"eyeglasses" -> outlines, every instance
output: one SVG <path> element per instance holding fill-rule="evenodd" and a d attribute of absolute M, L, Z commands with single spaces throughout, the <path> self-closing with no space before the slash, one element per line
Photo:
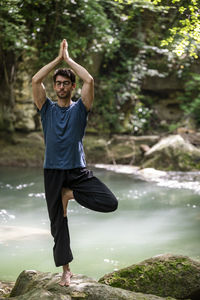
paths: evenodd
<path fill-rule="evenodd" d="M 71 81 L 56 81 L 55 83 L 57 87 L 61 87 L 63 84 L 63 87 L 69 86 L 71 83 Z"/>

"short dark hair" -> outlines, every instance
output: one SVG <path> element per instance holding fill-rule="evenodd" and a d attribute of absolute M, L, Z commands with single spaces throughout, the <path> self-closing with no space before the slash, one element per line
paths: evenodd
<path fill-rule="evenodd" d="M 73 71 L 73 70 L 65 68 L 60 68 L 56 70 L 55 71 L 53 77 L 54 84 L 56 82 L 56 78 L 59 74 L 60 75 L 62 76 L 70 79 L 72 83 L 75 83 L 76 81 L 76 77 L 74 72 Z"/>

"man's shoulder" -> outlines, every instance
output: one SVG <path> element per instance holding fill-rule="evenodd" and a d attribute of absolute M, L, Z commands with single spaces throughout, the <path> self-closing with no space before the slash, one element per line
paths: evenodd
<path fill-rule="evenodd" d="M 82 110 L 87 112 L 87 110 L 81 97 L 76 101 L 74 102 L 78 109 L 82 111 Z"/>
<path fill-rule="evenodd" d="M 46 100 L 50 105 L 54 105 L 58 102 L 54 101 L 48 97 L 47 96 Z"/>
<path fill-rule="evenodd" d="M 55 105 L 55 102 L 51 100 L 51 99 L 47 97 L 41 109 L 42 110 L 38 110 L 41 115 L 41 116 L 47 113 L 48 110 Z"/>
<path fill-rule="evenodd" d="M 56 102 L 51 100 L 49 97 L 47 97 L 45 102 L 43 106 L 49 107 L 47 106 L 55 106 L 56 104 Z"/>
<path fill-rule="evenodd" d="M 80 102 L 81 98 L 80 98 L 76 100 L 74 100 L 72 101 L 69 107 L 69 110 L 73 110 L 71 111 L 75 110 L 76 111 L 80 109 L 79 106 L 80 108 Z"/>
<path fill-rule="evenodd" d="M 80 103 L 81 99 L 82 98 L 79 98 L 74 101 L 73 102 L 74 105 L 78 105 Z"/>

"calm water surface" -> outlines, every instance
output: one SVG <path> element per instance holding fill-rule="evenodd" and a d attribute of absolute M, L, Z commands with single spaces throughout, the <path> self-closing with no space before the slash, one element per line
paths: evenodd
<path fill-rule="evenodd" d="M 100 169 L 94 169 L 94 173 L 112 189 L 119 201 L 119 208 L 115 213 L 103 214 L 94 212 L 82 207 L 74 201 L 70 201 L 68 213 L 68 219 L 71 236 L 71 245 L 75 260 L 71 264 L 71 268 L 74 273 L 85 274 L 97 279 L 106 273 L 132 264 L 162 253 L 169 253 L 187 255 L 200 261 L 200 195 L 192 190 L 161 187 L 156 184 L 143 181 L 133 175 L 119 174 Z M 53 240 L 49 232 L 49 223 L 44 195 L 43 178 L 42 169 L 0 168 L 0 280 L 15 280 L 19 273 L 25 269 L 34 269 L 42 271 L 61 272 L 61 268 L 55 268 L 52 254 Z"/>

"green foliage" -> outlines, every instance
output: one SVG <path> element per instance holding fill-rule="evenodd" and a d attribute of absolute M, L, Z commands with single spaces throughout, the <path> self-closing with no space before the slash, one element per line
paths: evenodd
<path fill-rule="evenodd" d="M 0 13 L 0 25 L 2 30 L 0 32 L 0 51 L 2 62 L 5 66 L 0 76 L 1 79 L 11 82 L 11 78 L 10 74 L 11 70 L 16 71 L 19 62 L 26 56 L 26 62 L 27 71 L 32 75 L 41 67 L 57 56 L 61 40 L 65 37 L 68 42 L 70 55 L 78 62 L 86 66 L 86 68 L 92 68 L 95 63 L 93 60 L 93 54 L 104 55 L 108 60 L 108 57 L 113 58 L 116 50 L 119 46 L 119 40 L 115 31 L 115 26 L 106 13 L 108 6 L 110 9 L 110 14 L 115 15 L 117 19 L 119 12 L 117 12 L 119 5 L 109 0 L 98 1 L 88 0 L 79 1 L 71 0 L 49 0 L 45 1 L 39 0 L 34 1 L 30 0 L 9 0 L 6 2 L 1 0 Z M 106 112 L 115 111 L 114 106 L 105 104 L 105 108 L 98 113 L 104 113 L 107 121 Z M 109 123 L 111 127 L 116 122 L 111 120 L 116 118 L 116 114 L 115 117 L 111 117 Z M 7 55 L 10 50 L 12 61 Z M 12 79 L 14 82 L 14 75 Z"/>
<path fill-rule="evenodd" d="M 131 4 L 135 5 L 139 2 L 141 6 L 141 4 L 145 5 L 149 8 L 154 9 L 149 5 L 154 5 L 159 8 L 160 8 L 161 12 L 167 13 L 171 13 L 174 15 L 172 24 L 168 25 L 172 28 L 169 28 L 169 36 L 161 40 L 161 46 L 170 47 L 176 55 L 181 56 L 184 54 L 189 54 L 191 57 L 198 58 L 198 53 L 200 46 L 200 18 L 198 0 L 172 0 L 168 1 L 164 0 L 142 0 L 138 1 L 134 0 L 115 0 L 122 4 L 127 6 Z"/>
<path fill-rule="evenodd" d="M 6 1 L 1 1 L 0 12 L 0 24 L 1 28 L 0 37 L 0 43 L 3 52 L 11 50 L 16 53 L 17 50 L 26 50 L 26 55 L 37 57 L 38 63 L 34 64 L 36 69 L 40 65 L 48 62 L 56 56 L 58 52 L 60 41 L 64 38 L 68 39 L 71 54 L 74 58 L 92 63 L 90 56 L 93 53 L 108 52 L 111 56 L 112 49 L 116 47 L 117 42 L 113 37 L 111 26 L 111 22 L 104 12 L 104 8 L 100 2 L 91 0 L 75 1 L 49 0 L 45 1 L 39 0 L 34 1 L 26 0 L 10 0 Z M 102 1 L 106 3 L 111 1 Z"/>
<path fill-rule="evenodd" d="M 26 29 L 25 20 L 21 13 L 19 6 L 20 4 L 20 0 L 10 0 L 6 1 L 0 1 L 0 29 L 1 27 L 0 34 L 0 44 L 1 50 L 5 51 L 16 50 L 14 51 L 21 50 L 22 50 L 24 46 L 26 43 L 26 33 L 27 33 Z"/>
<path fill-rule="evenodd" d="M 196 13 L 196 5 L 194 0 L 177 0 L 159 0 L 155 1 L 149 0 L 85 0 L 81 1 L 75 0 L 34 0 L 12 0 L 4 1 L 0 0 L 0 27 L 0 47 L 1 61 L 4 67 L 0 75 L 1 83 L 7 76 L 11 83 L 14 78 L 11 73 L 17 71 L 19 62 L 26 60 L 26 67 L 31 77 L 38 69 L 56 57 L 58 53 L 60 42 L 64 37 L 68 40 L 70 55 L 79 63 L 83 64 L 95 77 L 95 102 L 91 116 L 94 127 L 111 132 L 120 132 L 142 134 L 149 130 L 153 113 L 148 96 L 144 95 L 143 84 L 147 78 L 152 77 L 166 78 L 172 71 L 177 73 L 180 78 L 187 63 L 177 61 L 175 48 L 182 40 L 184 32 L 179 29 L 192 24 L 190 33 L 198 32 L 199 27 L 193 28 L 199 22 Z M 198 41 L 186 33 L 184 37 L 190 42 L 183 43 L 183 49 L 192 55 L 191 48 L 192 43 L 198 47 Z M 164 40 L 165 49 L 160 46 L 161 40 Z M 169 37 L 167 32 L 170 25 L 171 32 Z M 187 7 L 188 1 L 192 4 Z M 11 84 L 5 87 L 10 88 Z"/>
<path fill-rule="evenodd" d="M 198 58 L 198 53 L 200 46 L 200 21 L 199 8 L 197 0 L 171 0 L 171 5 L 169 8 L 174 10 L 176 19 L 175 20 L 172 28 L 169 29 L 170 34 L 167 38 L 162 40 L 161 45 L 164 46 L 171 46 L 172 50 L 179 56 L 183 56 L 185 54 L 189 54 L 191 57 Z M 153 3 L 156 4 L 164 2 L 163 0 L 154 0 Z"/>
<path fill-rule="evenodd" d="M 200 74 L 193 73 L 192 75 L 191 73 L 191 79 L 186 82 L 185 87 L 185 93 L 181 96 L 179 97 L 182 102 L 181 107 L 183 110 L 186 116 L 188 115 L 192 115 L 196 121 L 199 126 L 200 124 Z"/>
<path fill-rule="evenodd" d="M 21 11 L 26 20 L 28 26 L 29 36 L 28 42 L 36 48 L 39 65 L 43 64 L 54 58 L 58 53 L 60 41 L 64 38 L 68 40 L 70 52 L 73 58 L 88 61 L 91 53 L 104 51 L 108 48 L 108 44 L 112 38 L 109 31 L 109 21 L 107 19 L 102 7 L 99 2 L 90 0 L 86 1 L 77 1 L 48 0 L 48 3 L 40 0 L 36 1 L 22 1 L 21 7 Z"/>
<path fill-rule="evenodd" d="M 133 133 L 137 135 L 139 135 L 143 134 L 148 130 L 150 126 L 150 122 L 152 113 L 152 110 L 147 107 L 145 107 L 143 103 L 139 102 L 138 102 L 135 107 L 134 112 L 132 116 L 131 120 L 133 127 Z"/>
<path fill-rule="evenodd" d="M 167 128 L 168 126 L 168 130 L 170 133 L 174 133 L 174 131 L 180 127 L 180 123 L 179 122 L 177 123 L 173 123 L 168 125 Z"/>

